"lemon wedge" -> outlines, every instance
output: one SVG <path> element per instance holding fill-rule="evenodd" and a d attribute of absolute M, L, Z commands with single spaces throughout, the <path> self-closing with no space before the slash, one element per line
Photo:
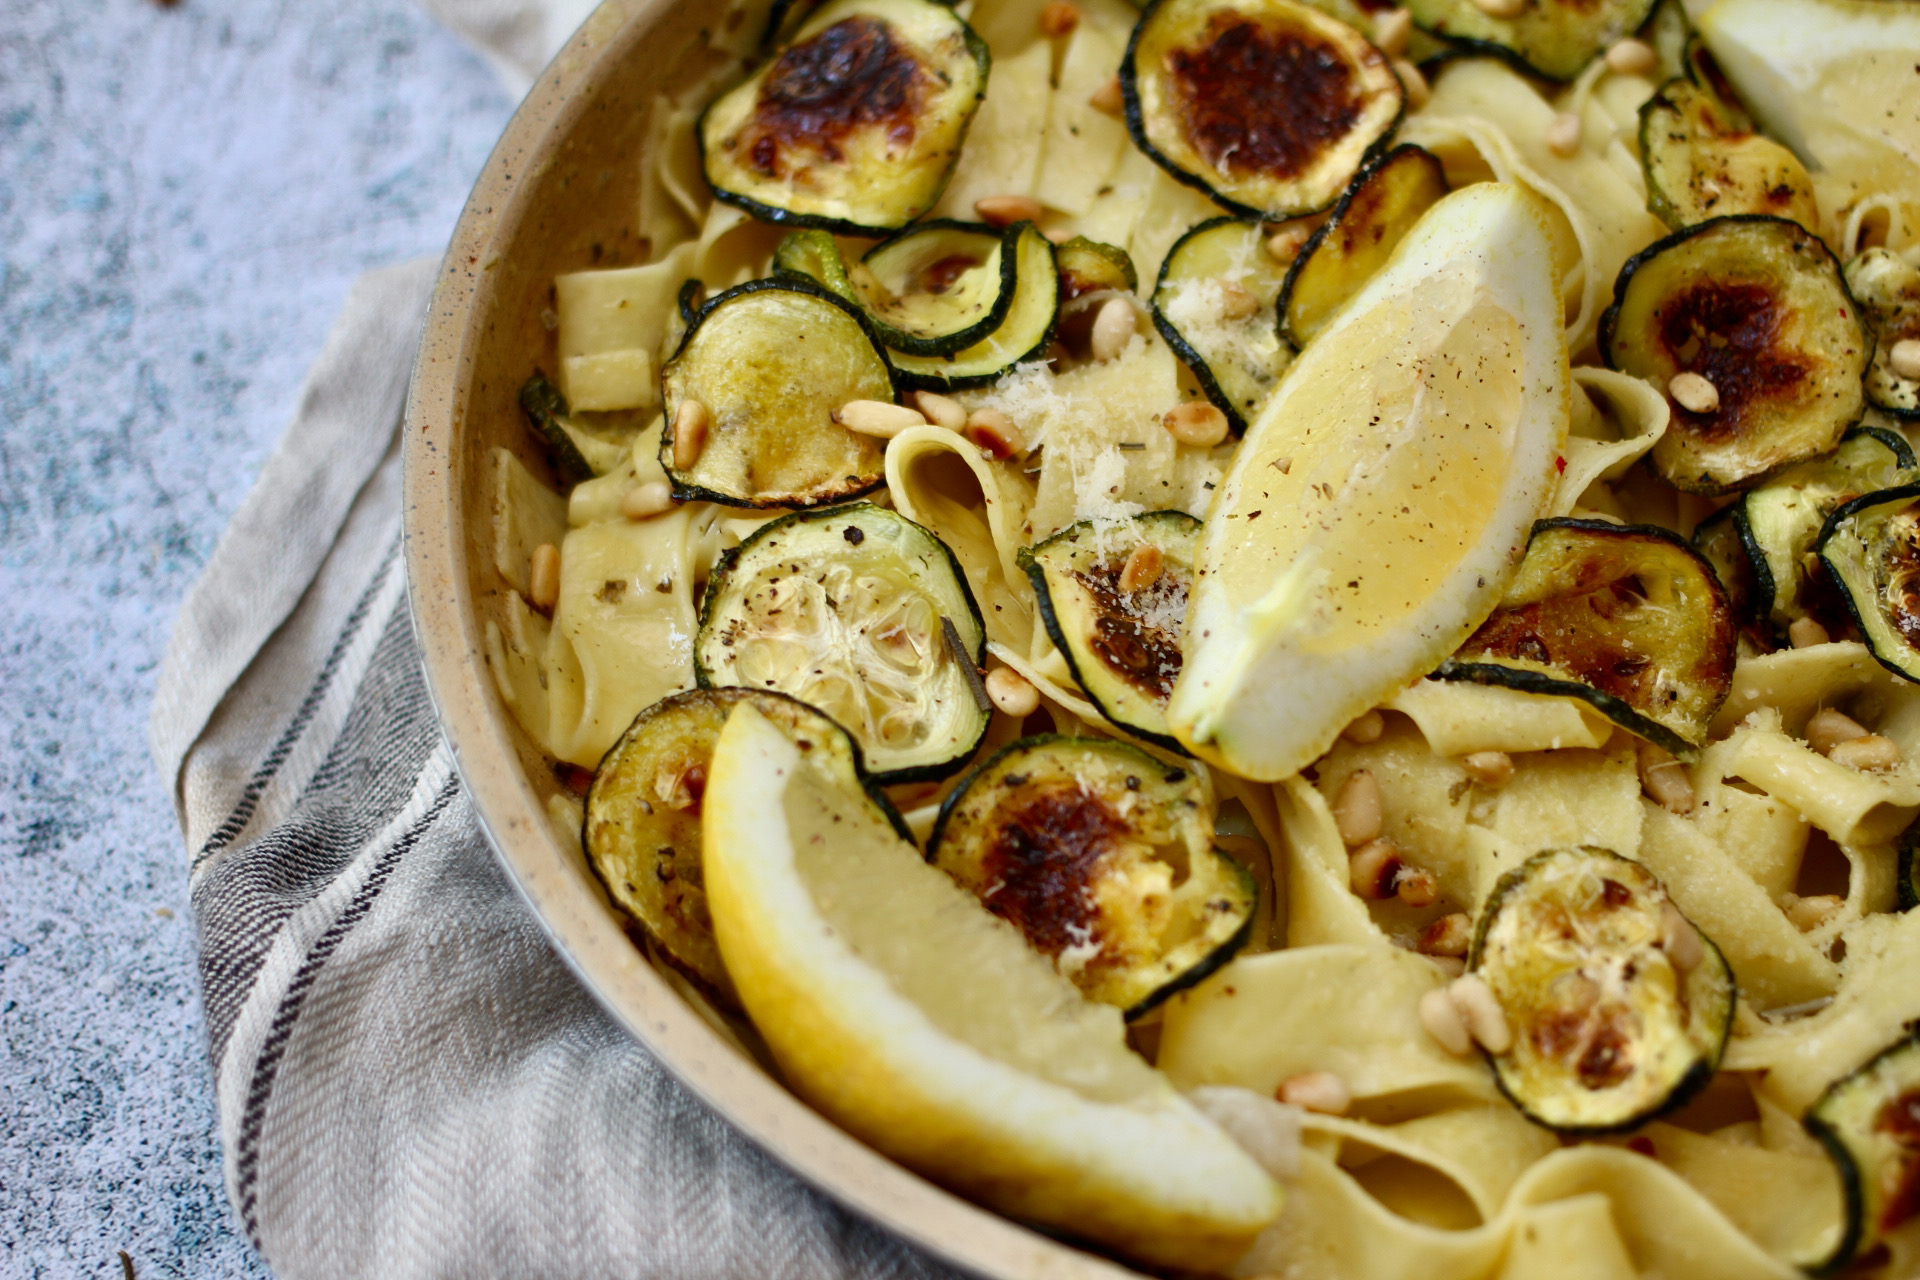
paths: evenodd
<path fill-rule="evenodd" d="M 1295 361 L 1252 424 L 1206 518 L 1189 605 L 1184 664 L 1167 712 L 1172 732 L 1197 755 L 1245 777 L 1275 781 L 1294 774 L 1328 749 L 1344 726 L 1444 660 L 1491 611 L 1554 491 L 1570 418 L 1568 357 L 1550 231 L 1537 199 L 1516 186 L 1489 183 L 1466 187 L 1440 201 L 1415 225 L 1389 260 Z"/>
<path fill-rule="evenodd" d="M 743 703 L 726 722 L 713 754 L 703 812 L 705 886 L 720 950 L 744 1007 L 796 1093 L 861 1140 L 929 1177 L 1005 1213 L 1078 1235 L 1145 1261 L 1211 1271 L 1231 1264 L 1280 1210 L 1280 1189 L 1267 1173 L 1128 1048 L 1119 1010 L 1088 1001 L 1018 934 L 901 839 L 854 779 L 832 769 L 828 751 L 803 751 L 766 718 Z"/>

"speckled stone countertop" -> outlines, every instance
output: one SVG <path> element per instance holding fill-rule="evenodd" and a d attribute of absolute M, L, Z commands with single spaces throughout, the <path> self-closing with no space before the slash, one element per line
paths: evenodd
<path fill-rule="evenodd" d="M 124 1249 L 141 1277 L 265 1276 L 226 1204 L 215 1137 L 182 848 L 168 799 L 147 755 L 145 721 L 173 612 L 292 410 L 302 378 L 354 276 L 366 268 L 440 250 L 512 103 L 482 62 L 406 0 L 181 0 L 0 0 L 0 600 L 0 1251 L 0 1276 L 119 1278 Z"/>

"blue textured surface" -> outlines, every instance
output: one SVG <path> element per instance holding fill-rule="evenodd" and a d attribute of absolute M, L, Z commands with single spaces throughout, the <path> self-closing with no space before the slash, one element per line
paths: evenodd
<path fill-rule="evenodd" d="M 124 1248 L 143 1277 L 265 1275 L 226 1207 L 214 1127 L 181 846 L 167 796 L 146 755 L 146 713 L 173 611 L 292 410 L 300 382 L 354 276 L 366 268 L 438 250 L 512 105 L 481 62 L 418 10 L 393 0 L 187 0 L 174 8 L 129 0 L 0 0 L 0 599 L 0 1071 L 0 1275 L 118 1277 Z"/>

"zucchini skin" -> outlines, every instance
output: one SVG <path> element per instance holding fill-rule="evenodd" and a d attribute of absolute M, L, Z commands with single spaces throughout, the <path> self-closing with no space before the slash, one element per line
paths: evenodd
<path fill-rule="evenodd" d="M 1846 1210 L 1845 1227 L 1841 1239 L 1828 1258 L 1803 1266 L 1811 1276 L 1827 1276 L 1843 1270 L 1882 1228 L 1868 1222 L 1876 1197 L 1869 1189 L 1866 1175 L 1837 1122 L 1826 1114 L 1829 1109 L 1843 1105 L 1848 1087 L 1901 1058 L 1920 1056 L 1920 1028 L 1909 1027 L 1907 1035 L 1880 1050 L 1854 1071 L 1834 1082 L 1808 1109 L 1802 1120 L 1803 1128 L 1824 1148 L 1840 1177 Z"/>
<path fill-rule="evenodd" d="M 1920 874 L 1920 821 L 1908 827 L 1901 837 L 1898 848 L 1897 881 L 1897 901 L 1899 910 L 1908 911 L 1920 905 L 1920 883 L 1916 879 Z"/>
<path fill-rule="evenodd" d="M 1225 390 L 1207 360 L 1163 312 L 1157 301 L 1183 246 L 1189 241 L 1226 225 L 1252 223 L 1257 226 L 1257 219 L 1239 214 L 1228 214 L 1206 220 L 1189 229 L 1169 249 L 1164 258 L 1150 298 L 1148 310 L 1157 332 L 1191 373 L 1208 400 L 1227 417 L 1231 434 L 1236 437 L 1244 434 L 1248 424 L 1242 409 Z M 1284 346 L 1287 340 L 1281 335 L 1280 340 Z"/>
<path fill-rule="evenodd" d="M 1877 616 L 1870 619 L 1858 601 L 1828 549 L 1829 542 L 1843 523 L 1862 510 L 1898 501 L 1920 501 L 1920 484 L 1912 484 L 1863 495 L 1834 509 L 1829 515 L 1816 542 L 1816 551 L 1826 576 L 1832 581 L 1850 619 L 1859 630 L 1869 650 L 1880 664 L 1894 674 L 1910 682 L 1920 682 L 1920 659 L 1911 670 L 1884 651 L 1884 645 L 1878 634 L 1878 627 L 1887 625 L 1884 619 Z"/>
<path fill-rule="evenodd" d="M 1898 377 L 1889 367 L 1890 349 L 1900 339 L 1920 336 L 1920 271 L 1884 248 L 1871 248 L 1847 262 L 1843 272 L 1850 290 L 1875 319 L 1877 344 L 1866 378 L 1866 392 L 1869 403 L 1889 416 L 1905 422 L 1920 422 L 1920 385 Z M 1887 273 L 1899 278 L 1896 282 L 1879 278 Z"/>
<path fill-rule="evenodd" d="M 955 219 L 935 219 L 910 225 L 869 248 L 860 260 L 864 263 L 883 251 L 915 236 L 932 231 L 959 231 L 996 236 L 1001 241 L 1000 286 L 994 305 L 982 319 L 958 331 L 931 338 L 920 338 L 885 323 L 867 312 L 870 321 L 887 349 L 917 356 L 943 356 L 958 352 L 990 335 L 1002 324 L 1012 306 L 1018 279 L 1019 224 L 997 229 L 983 223 L 971 223 Z M 859 302 L 856 289 L 854 301 Z"/>
<path fill-rule="evenodd" d="M 1462 35 L 1437 29 L 1432 19 L 1423 22 L 1421 10 L 1430 6 L 1416 4 L 1408 6 L 1414 10 L 1417 30 L 1450 46 L 1452 55 L 1462 57 L 1489 56 L 1505 63 L 1527 76 L 1562 83 L 1572 81 L 1611 41 L 1603 39 L 1576 62 L 1555 61 L 1550 65 L 1541 65 L 1548 60 L 1542 58 L 1530 59 L 1521 50 L 1490 37 Z M 1622 25 L 1615 38 L 1633 34 L 1646 28 L 1657 6 L 1653 0 L 1645 0 L 1637 5 L 1640 17 Z"/>
<path fill-rule="evenodd" d="M 541 372 L 537 370 L 521 387 L 518 398 L 524 414 L 540 439 L 549 447 L 556 470 L 570 480 L 577 481 L 592 478 L 596 472 L 554 419 L 568 415 L 569 407 L 556 386 Z"/>
<path fill-rule="evenodd" d="M 1030 221 L 1015 222 L 1007 228 L 1008 242 L 1018 248 L 1013 254 L 1017 265 L 1028 244 L 1032 244 L 1035 254 L 1044 258 L 1044 269 L 1036 262 L 1035 269 L 1044 272 L 1045 283 L 1035 287 L 1050 291 L 1051 302 L 1046 324 L 1029 345 L 993 366 L 970 373 L 940 372 L 936 367 L 916 368 L 902 362 L 907 353 L 889 353 L 888 357 L 896 384 L 901 388 L 944 392 L 989 386 L 1010 369 L 1045 353 L 1058 332 L 1062 308 L 1056 248 Z M 1020 290 L 1026 279 L 1024 271 L 1018 273 L 1006 318 L 984 341 L 990 341 L 1019 318 Z M 918 357 L 927 360 L 951 359 L 965 354 L 968 347 L 944 357 Z"/>

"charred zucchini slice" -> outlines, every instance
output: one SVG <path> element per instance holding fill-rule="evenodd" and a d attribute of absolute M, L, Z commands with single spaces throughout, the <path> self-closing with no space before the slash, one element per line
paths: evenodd
<path fill-rule="evenodd" d="M 1836 586 L 1870 650 L 1885 667 L 1909 679 L 1920 681 L 1920 488 L 1919 484 L 1870 493 L 1836 507 L 1830 514 L 1816 544 L 1823 571 Z"/>
<path fill-rule="evenodd" d="M 812 282 L 790 277 L 774 277 L 737 286 L 708 303 L 661 374 L 666 420 L 660 455 L 679 500 L 701 499 L 746 507 L 798 507 L 843 500 L 871 491 L 884 482 L 884 443 L 841 426 L 830 416 L 850 400 L 894 400 L 895 391 L 888 363 L 873 331 L 857 308 Z M 690 467 L 674 466 L 681 405 L 691 399 L 706 409 L 706 437 Z"/>
<path fill-rule="evenodd" d="M 1865 408 L 1861 380 L 1872 351 L 1871 332 L 1845 286 L 1838 263 L 1817 236 L 1789 220 L 1760 214 L 1713 218 L 1661 240 L 1629 261 L 1616 281 L 1615 300 L 1601 319 L 1601 348 L 1608 364 L 1668 391 L 1673 422 L 1650 455 L 1661 476 L 1680 489 L 1712 495 L 1747 488 L 1784 466 L 1832 450 Z M 1703 376 L 1716 392 L 1717 408 L 1698 413 L 1673 400 L 1670 383 L 1681 372 Z"/>
<path fill-rule="evenodd" d="M 930 0 L 833 0 L 809 18 L 780 55 L 708 106 L 697 127 L 705 174 L 717 198 L 766 221 L 824 228 L 848 234 L 875 234 L 906 226 L 936 203 L 960 154 L 962 142 L 985 91 L 991 58 L 986 45 L 950 7 Z"/>
<path fill-rule="evenodd" d="M 1851 430 L 1838 449 L 1829 456 L 1795 466 L 1741 499 L 1736 519 L 1748 552 L 1758 567 L 1755 580 L 1770 585 L 1771 594 L 1761 607 L 1770 621 L 1782 627 L 1805 615 L 1806 557 L 1813 549 L 1829 512 L 1859 496 L 1917 480 L 1915 455 L 1907 441 L 1889 429 L 1868 427 Z"/>
<path fill-rule="evenodd" d="M 810 279 L 847 301 L 860 306 L 860 300 L 854 291 L 843 255 L 838 243 L 830 233 L 815 229 L 804 229 L 784 235 L 773 256 L 774 274 Z"/>
<path fill-rule="evenodd" d="M 850 780 L 866 780 L 859 747 L 840 725 L 800 701 L 773 691 L 730 688 L 692 690 L 670 696 L 642 711 L 600 763 L 586 799 L 582 837 L 589 864 L 616 907 L 642 928 L 671 962 L 731 1004 L 736 1003 L 714 939 L 704 893 L 701 815 L 708 765 L 720 732 L 734 707 L 745 700 L 793 737 L 803 751 L 817 751 Z M 907 830 L 879 787 L 867 784 L 868 794 L 904 837 Z"/>
<path fill-rule="evenodd" d="M 1056 247 L 1057 268 L 1060 279 L 1060 299 L 1063 304 L 1094 293 L 1113 292 L 1135 292 L 1139 286 L 1135 264 L 1124 249 L 1077 235 Z"/>
<path fill-rule="evenodd" d="M 1532 0 L 1516 18 L 1495 17 L 1470 0 L 1410 0 L 1407 6 L 1418 26 L 1427 32 L 1474 51 L 1494 54 L 1551 80 L 1572 80 L 1595 56 L 1617 40 L 1640 30 L 1654 7 L 1654 0 Z"/>
<path fill-rule="evenodd" d="M 1737 505 L 1724 508 L 1698 524 L 1691 543 L 1713 571 L 1727 596 L 1736 628 L 1747 628 L 1763 617 L 1768 610 L 1761 602 L 1772 598 L 1770 577 L 1763 589 L 1761 577 L 1765 570 L 1757 570 L 1738 519 L 1739 509 Z"/>
<path fill-rule="evenodd" d="M 1633 1128 L 1683 1103 L 1714 1076 L 1731 1028 L 1736 1000 L 1735 978 L 1718 948 L 1681 915 L 1658 879 L 1643 865 L 1604 849 L 1587 846 L 1540 852 L 1499 879 L 1482 910 L 1467 966 L 1487 983 L 1513 1031 L 1509 1050 L 1489 1055 L 1499 1088 L 1529 1119 L 1563 1134 L 1601 1134 Z"/>
<path fill-rule="evenodd" d="M 1085 694 L 1110 721 L 1130 733 L 1176 753 L 1188 754 L 1166 727 L 1165 709 L 1182 664 L 1181 639 L 1201 522 L 1183 511 L 1158 511 L 1121 522 L 1081 522 L 1020 553 L 1020 562 L 1031 579 L 1045 626 Z"/>
<path fill-rule="evenodd" d="M 1745 113 L 1692 79 L 1675 78 L 1641 106 L 1639 139 L 1650 212 L 1677 230 L 1723 215 L 1753 213 L 1777 215 L 1817 231 L 1820 219 L 1809 174 L 1796 156 L 1781 144 L 1758 134 Z"/>
<path fill-rule="evenodd" d="M 1336 310 L 1385 264 L 1404 234 L 1450 190 L 1440 160 L 1425 149 L 1409 143 L 1395 148 L 1363 168 L 1336 206 L 1329 220 L 1318 229 L 1289 269 L 1278 306 L 1282 332 L 1298 348 L 1318 334 Z"/>
<path fill-rule="evenodd" d="M 1803 1125 L 1826 1149 L 1839 1171 L 1846 1203 L 1846 1230 L 1830 1257 L 1808 1268 L 1818 1275 L 1841 1269 L 1865 1248 L 1920 1213 L 1920 1031 L 1882 1050 L 1856 1071 L 1834 1083 L 1808 1110 Z"/>
<path fill-rule="evenodd" d="M 521 387 L 519 402 L 533 429 L 548 447 L 555 469 L 569 479 L 577 481 L 614 471 L 628 459 L 634 427 L 627 424 L 630 413 L 574 415 L 561 391 L 538 370 Z M 612 418 L 617 421 L 612 426 L 598 421 Z"/>
<path fill-rule="evenodd" d="M 1019 232 L 983 224 L 941 220 L 916 225 L 872 247 L 848 274 L 857 299 L 885 343 L 893 351 L 920 356 L 945 356 L 985 339 L 1003 322 L 1016 294 Z"/>
<path fill-rule="evenodd" d="M 707 588 L 694 654 L 696 678 L 702 688 L 734 686 L 777 690 L 802 699 L 849 728 L 877 780 L 887 784 L 943 777 L 959 769 L 973 753 L 987 727 L 992 706 L 974 694 L 985 643 L 985 625 L 953 553 L 933 533 L 889 509 L 859 502 L 827 510 L 798 513 L 762 526 L 720 561 Z"/>
<path fill-rule="evenodd" d="M 1009 226 L 1001 253 L 1013 261 L 1014 280 L 1009 303 L 999 323 L 984 338 L 949 354 L 920 356 L 900 351 L 891 352 L 892 363 L 904 385 L 935 390 L 959 389 L 986 385 L 1016 364 L 1040 356 L 1051 341 L 1060 314 L 1060 284 L 1054 246 L 1031 223 L 1021 222 Z"/>
<path fill-rule="evenodd" d="M 1323 210 L 1333 203 L 1366 158 L 1391 135 L 1404 110 L 1404 91 L 1387 58 L 1352 27 L 1318 10 L 1287 0 L 1153 0 L 1136 26 L 1120 72 L 1128 125 L 1138 146 L 1177 180 L 1205 191 L 1226 208 L 1249 216 L 1279 219 Z"/>
<path fill-rule="evenodd" d="M 1201 223 L 1186 233 L 1165 256 L 1151 302 L 1152 317 L 1162 337 L 1192 372 L 1210 401 L 1223 411 L 1235 433 L 1243 430 L 1291 360 L 1292 350 L 1278 335 L 1274 309 L 1284 281 L 1284 267 L 1265 251 L 1263 225 L 1256 220 L 1224 217 Z"/>
<path fill-rule="evenodd" d="M 1730 689 L 1735 656 L 1735 633 L 1729 599 L 1709 565 L 1677 535 L 1660 527 L 1553 518 L 1536 523 L 1524 559 L 1497 609 L 1435 675 L 1585 700 L 1616 723 L 1680 756 L 1691 757 L 1706 740 L 1711 719 Z"/>
<path fill-rule="evenodd" d="M 1920 339 L 1920 270 L 1885 248 L 1872 248 L 1852 260 L 1845 269 L 1845 279 L 1856 300 L 1865 308 L 1875 323 L 1878 339 L 1865 380 L 1866 397 L 1875 407 L 1904 420 L 1920 419 L 1920 380 L 1901 377 L 1892 367 L 1891 351 L 1898 341 Z"/>
<path fill-rule="evenodd" d="M 1252 875 L 1212 846 L 1214 814 L 1210 787 L 1194 770 L 1165 765 L 1134 746 L 1110 739 L 1045 736 L 1019 740 L 994 755 L 955 790 L 943 805 L 928 846 L 928 859 L 981 898 L 988 909 L 1017 928 L 1091 999 L 1118 1006 L 1134 1018 L 1221 966 L 1247 940 L 1258 894 Z"/>

